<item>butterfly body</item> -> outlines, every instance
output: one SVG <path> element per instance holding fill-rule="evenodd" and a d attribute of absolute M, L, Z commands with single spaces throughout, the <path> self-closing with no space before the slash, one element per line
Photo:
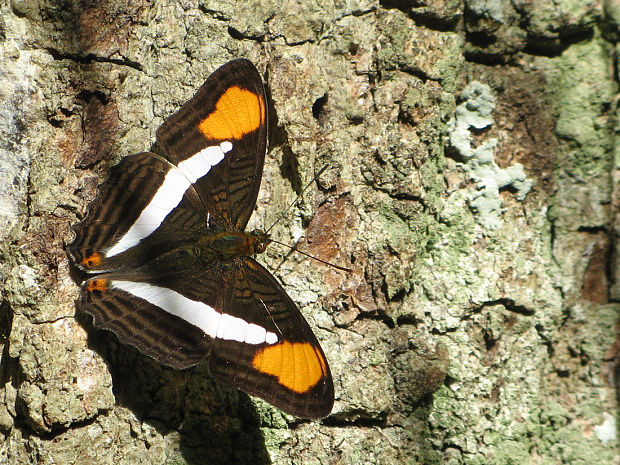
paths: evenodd
<path fill-rule="evenodd" d="M 255 67 L 247 60 L 233 60 L 213 73 L 193 97 L 157 130 L 157 146 L 164 156 L 149 152 L 128 156 L 111 169 L 109 179 L 101 186 L 67 251 L 74 266 L 90 277 L 83 282 L 79 307 L 93 316 L 95 326 L 115 332 L 121 341 L 130 344 L 162 363 L 180 369 L 208 360 L 210 372 L 215 378 L 259 397 L 299 417 L 318 418 L 328 415 L 333 405 L 333 384 L 325 356 L 312 331 L 292 300 L 273 276 L 254 259 L 271 241 L 262 230 L 244 231 L 256 203 L 266 149 L 267 127 L 266 99 L 262 81 Z"/>
<path fill-rule="evenodd" d="M 250 232 L 240 231 L 226 231 L 209 236 L 205 236 L 199 239 L 196 249 L 196 253 L 205 257 L 216 257 L 221 260 L 229 260 L 234 258 L 251 256 L 262 253 L 266 250 L 269 240 L 267 236 L 263 231 L 257 229 Z"/>

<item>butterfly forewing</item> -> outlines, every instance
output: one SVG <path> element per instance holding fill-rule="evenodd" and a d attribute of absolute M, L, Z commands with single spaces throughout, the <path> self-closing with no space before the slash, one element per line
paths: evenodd
<path fill-rule="evenodd" d="M 210 372 L 218 379 L 266 400 L 287 412 L 301 417 L 318 418 L 330 413 L 334 400 L 333 383 L 325 357 L 312 331 L 293 302 L 273 276 L 249 256 L 257 249 L 249 246 L 256 236 L 242 231 L 253 211 L 261 179 L 267 140 L 266 98 L 261 78 L 255 67 L 247 60 L 234 60 L 213 73 L 192 99 L 166 121 L 157 132 L 157 146 L 164 157 L 149 152 L 127 157 L 113 169 L 76 232 L 76 240 L 67 247 L 70 258 L 78 269 L 95 275 L 82 284 L 81 308 L 93 315 L 95 326 L 115 332 L 121 341 L 128 343 L 165 364 L 177 368 L 187 368 L 209 357 Z"/>
<path fill-rule="evenodd" d="M 195 186 L 207 208 L 221 224 L 230 229 L 243 229 L 251 216 L 260 185 L 267 140 L 267 118 L 265 94 L 261 77 L 252 63 L 243 59 L 232 61 L 215 71 L 192 98 L 162 124 L 157 133 L 157 144 L 171 162 L 178 163 L 193 157 L 206 148 L 225 142 L 232 145 L 223 162 L 215 167 L 207 176 L 197 180 Z"/>

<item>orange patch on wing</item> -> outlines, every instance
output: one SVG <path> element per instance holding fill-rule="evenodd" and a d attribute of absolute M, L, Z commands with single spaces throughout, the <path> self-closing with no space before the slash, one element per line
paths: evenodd
<path fill-rule="evenodd" d="M 297 393 L 302 394 L 314 387 L 326 375 L 326 362 L 318 349 L 308 343 L 291 343 L 287 341 L 269 346 L 261 350 L 254 356 L 252 364 L 255 369 L 263 373 L 277 377 L 280 384 Z"/>
<path fill-rule="evenodd" d="M 223 140 L 239 140 L 245 135 L 258 129 L 265 120 L 265 103 L 262 96 L 237 86 L 232 86 L 225 91 L 217 101 L 215 110 L 200 122 L 198 126 L 199 131 L 208 139 Z"/>
<path fill-rule="evenodd" d="M 94 253 L 86 257 L 85 257 L 81 260 L 81 264 L 86 267 L 89 268 L 93 267 L 98 266 L 101 264 L 102 257 L 101 256 L 98 252 L 94 252 Z"/>
<path fill-rule="evenodd" d="M 86 288 L 88 292 L 105 292 L 108 286 L 108 282 L 107 279 L 95 279 L 90 281 L 86 284 Z"/>

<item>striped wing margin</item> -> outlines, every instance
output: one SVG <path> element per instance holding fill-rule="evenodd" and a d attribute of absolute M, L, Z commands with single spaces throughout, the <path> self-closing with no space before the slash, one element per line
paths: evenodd
<path fill-rule="evenodd" d="M 233 144 L 223 163 L 217 166 L 207 175 L 196 182 L 195 187 L 207 210 L 213 215 L 216 222 L 226 229 L 243 230 L 251 215 L 256 201 L 261 179 L 267 140 L 267 117 L 265 92 L 261 76 L 249 60 L 238 59 L 225 64 L 214 72 L 193 97 L 163 123 L 156 133 L 157 145 L 167 159 L 177 164 L 210 146 L 215 146 L 224 142 Z"/>

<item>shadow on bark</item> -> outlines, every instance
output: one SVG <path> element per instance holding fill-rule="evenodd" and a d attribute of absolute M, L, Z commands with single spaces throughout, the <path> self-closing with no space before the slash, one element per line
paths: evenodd
<path fill-rule="evenodd" d="M 162 435 L 167 435 L 175 431 L 180 434 L 179 451 L 188 464 L 270 464 L 257 413 L 249 397 L 244 393 L 212 381 L 206 363 L 181 371 L 165 367 L 131 347 L 120 343 L 113 333 L 93 329 L 88 316 L 82 316 L 79 322 L 89 329 L 89 346 L 103 357 L 112 373 L 113 391 L 118 405 L 130 409 L 138 419 L 154 428 Z"/>

